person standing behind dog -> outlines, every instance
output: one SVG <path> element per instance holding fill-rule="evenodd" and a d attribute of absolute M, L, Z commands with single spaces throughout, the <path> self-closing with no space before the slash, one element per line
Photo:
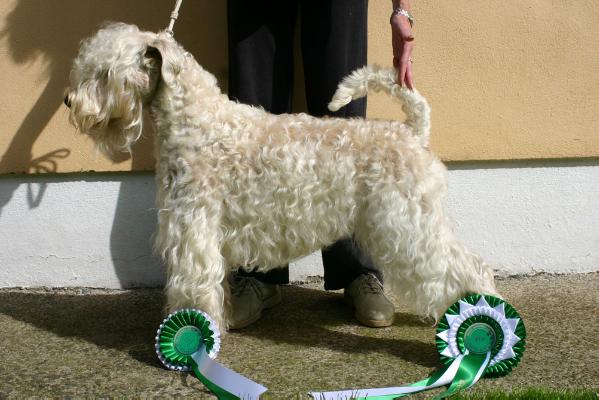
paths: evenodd
<path fill-rule="evenodd" d="M 301 15 L 301 46 L 307 107 L 310 114 L 317 117 L 328 115 L 339 117 L 366 117 L 366 99 L 356 100 L 334 114 L 328 111 L 327 105 L 343 77 L 367 63 L 367 16 L 368 0 L 228 0 L 229 92 L 229 97 L 242 103 L 259 106 L 274 114 L 289 113 L 292 107 L 294 34 L 297 17 Z M 344 289 L 345 298 L 355 307 L 357 320 L 366 326 L 379 327 L 392 325 L 395 306 L 385 297 L 382 284 L 383 278 L 369 259 L 362 254 L 352 241 L 350 237 L 322 250 L 326 290 Z M 230 277 L 232 300 L 231 329 L 241 329 L 258 320 L 264 309 L 272 307 L 282 301 L 278 284 L 288 283 L 288 267 L 284 267 L 266 273 L 246 272 L 241 269 Z M 391 17 L 393 64 L 398 70 L 398 84 L 413 88 L 413 75 L 411 57 L 413 47 L 412 24 L 409 0 L 393 0 Z"/>

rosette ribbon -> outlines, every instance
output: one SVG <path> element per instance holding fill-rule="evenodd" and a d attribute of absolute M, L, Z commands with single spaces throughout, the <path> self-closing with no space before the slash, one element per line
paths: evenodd
<path fill-rule="evenodd" d="M 511 305 L 496 297 L 484 295 L 472 295 L 459 300 L 450 307 L 438 324 L 436 342 L 444 368 L 436 372 L 426 379 L 406 386 L 325 392 L 311 392 L 310 395 L 317 400 L 336 400 L 347 399 L 370 400 L 388 400 L 403 397 L 410 394 L 449 385 L 448 390 L 435 397 L 439 399 L 447 397 L 472 386 L 482 377 L 496 377 L 508 374 L 518 363 L 522 357 L 525 346 L 526 331 L 521 317 Z"/>
<path fill-rule="evenodd" d="M 267 389 L 263 386 L 227 368 L 214 360 L 220 348 L 220 333 L 215 322 L 204 312 L 194 309 L 184 309 L 175 312 L 166 317 L 157 331 L 155 347 L 158 358 L 168 369 L 180 371 L 193 371 L 197 378 L 220 400 L 257 400 Z"/>

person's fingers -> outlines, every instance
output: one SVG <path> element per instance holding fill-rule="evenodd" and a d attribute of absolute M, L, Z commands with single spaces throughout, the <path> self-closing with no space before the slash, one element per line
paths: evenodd
<path fill-rule="evenodd" d="M 405 70 L 402 71 L 402 82 L 405 82 L 409 89 L 413 89 L 413 68 L 412 61 L 413 42 L 404 42 L 402 48 L 401 62 L 399 63 L 405 65 Z"/>
<path fill-rule="evenodd" d="M 402 61 L 401 60 L 400 65 L 398 77 L 398 84 L 403 87 L 405 83 L 407 70 L 408 68 L 408 62 Z"/>
<path fill-rule="evenodd" d="M 400 61 L 400 67 L 399 71 L 400 79 L 398 79 L 402 87 L 407 83 L 408 74 L 412 74 L 411 63 L 412 61 L 411 56 L 413 44 L 410 42 L 403 42 L 402 45 Z"/>
<path fill-rule="evenodd" d="M 406 74 L 405 78 L 406 86 L 411 90 L 415 89 L 414 88 L 413 68 L 413 66 L 412 62 L 409 62 L 406 70 Z"/>
<path fill-rule="evenodd" d="M 403 74 L 402 72 L 405 68 L 405 62 L 403 58 L 403 45 L 398 35 L 393 35 L 393 65 L 395 69 L 396 69 L 398 73 L 396 83 L 403 86 Z"/>
<path fill-rule="evenodd" d="M 405 22 L 403 17 L 392 21 L 392 39 L 393 61 L 393 66 L 398 70 L 397 83 L 402 87 L 406 84 L 411 90 L 413 87 L 413 71 L 411 63 L 411 56 L 414 44 L 410 26 L 406 18 Z"/>

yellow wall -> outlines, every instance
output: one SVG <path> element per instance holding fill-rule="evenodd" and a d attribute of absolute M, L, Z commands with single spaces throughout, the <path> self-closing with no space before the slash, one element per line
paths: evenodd
<path fill-rule="evenodd" d="M 428 97 L 433 109 L 433 148 L 446 160 L 472 160 L 599 157 L 599 3 L 595 0 L 558 1 L 546 0 L 467 0 L 449 1 L 413 0 L 416 23 L 416 50 L 414 55 L 417 87 Z M 103 20 L 118 20 L 134 23 L 147 30 L 158 30 L 166 26 L 174 0 L 0 0 L 0 90 L 3 95 L 0 99 L 0 173 L 141 170 L 152 169 L 151 140 L 142 141 L 135 149 L 132 157 L 125 157 L 121 163 L 112 164 L 94 152 L 91 143 L 76 133 L 67 123 L 67 113 L 62 103 L 63 91 L 67 84 L 70 62 L 76 53 L 79 40 L 91 34 Z M 176 37 L 209 70 L 217 76 L 226 91 L 226 13 L 224 0 L 185 0 L 176 29 Z M 388 17 L 390 9 L 389 0 L 370 0 L 369 33 L 369 60 L 384 65 L 391 64 Z M 369 97 L 369 116 L 377 118 L 401 118 L 398 105 L 381 95 Z"/>

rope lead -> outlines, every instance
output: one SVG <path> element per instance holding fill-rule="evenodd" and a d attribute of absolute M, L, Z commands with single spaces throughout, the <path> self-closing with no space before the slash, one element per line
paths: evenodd
<path fill-rule="evenodd" d="M 170 16 L 170 22 L 168 27 L 166 31 L 169 35 L 174 36 L 174 32 L 173 31 L 174 25 L 179 15 L 179 11 L 183 0 L 176 0 L 175 8 L 174 9 Z"/>

